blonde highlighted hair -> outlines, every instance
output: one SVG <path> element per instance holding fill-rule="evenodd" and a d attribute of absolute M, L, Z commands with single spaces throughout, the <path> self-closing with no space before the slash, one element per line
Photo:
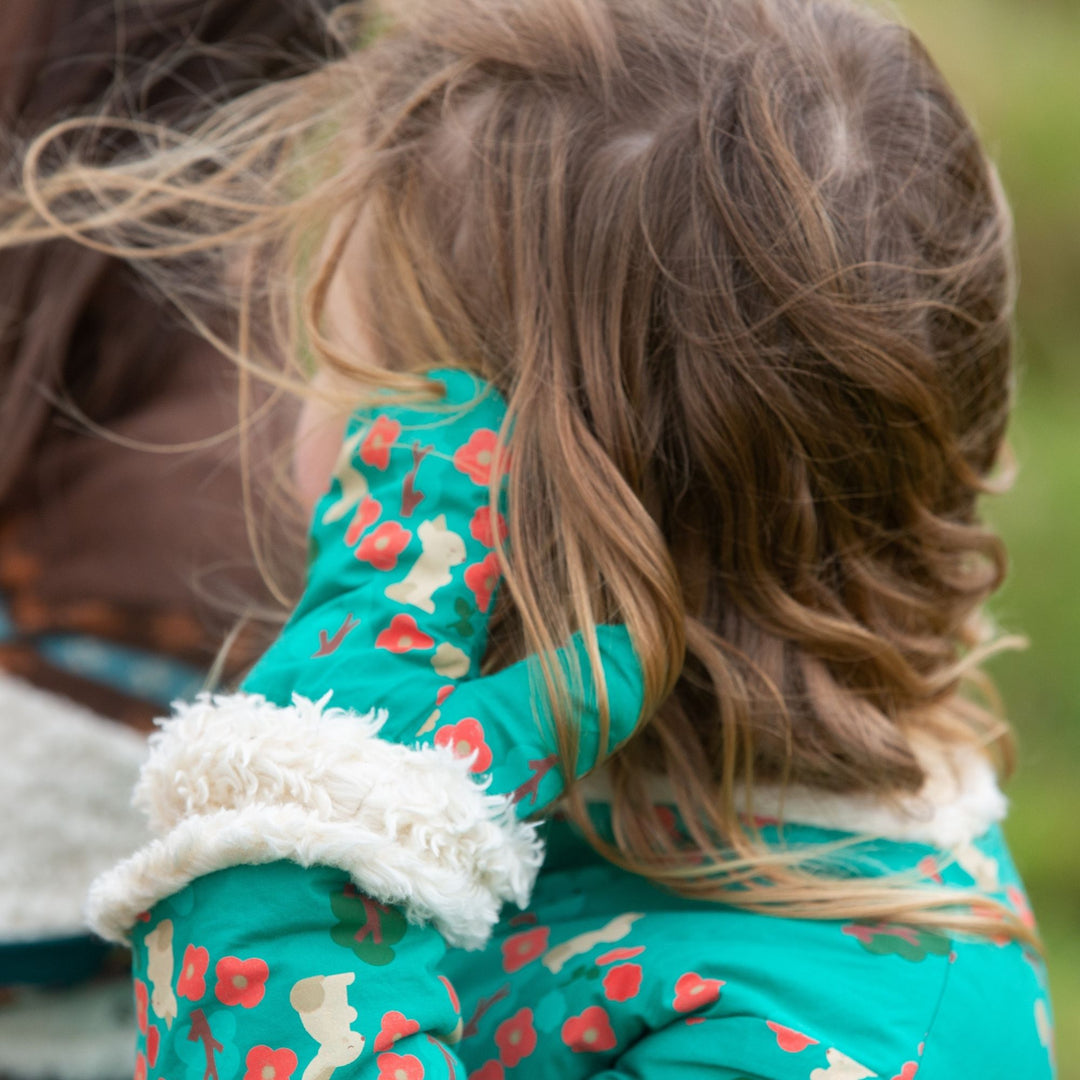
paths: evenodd
<path fill-rule="evenodd" d="M 281 354 L 337 372 L 359 396 L 377 387 L 419 393 L 417 373 L 435 366 L 467 366 L 504 392 L 513 429 L 505 593 L 491 632 L 490 668 L 536 651 L 556 692 L 552 650 L 577 630 L 592 643 L 597 622 L 625 622 L 643 663 L 647 700 L 638 735 L 610 761 L 614 843 L 593 834 L 580 792 L 571 791 L 567 808 L 608 857 L 684 894 L 804 917 L 880 918 L 1027 935 L 1005 912 L 966 911 L 955 893 L 881 881 L 829 880 L 764 847 L 734 790 L 764 781 L 891 798 L 920 789 L 925 775 L 911 741 L 1009 746 L 1005 727 L 969 693 L 982 659 L 998 647 L 980 607 L 1003 578 L 1004 549 L 976 515 L 976 496 L 993 488 L 1011 399 L 1012 225 L 995 174 L 962 110 L 915 36 L 871 10 L 834 0 L 397 0 L 360 32 L 373 40 L 312 74 L 254 92 L 180 131 L 146 130 L 152 150 L 94 166 L 64 160 L 64 125 L 28 149 L 24 193 L 6 196 L 4 244 L 65 233 L 168 274 L 170 259 L 183 263 L 167 285 L 224 351 L 268 377 Z M 366 349 L 352 353 L 325 325 L 327 293 L 343 286 L 353 300 Z M 696 854 L 690 860 L 653 810 L 648 779 L 667 776 Z M 197 295 L 207 281 L 236 291 L 225 318 L 203 319 Z M 574 759 L 574 721 L 564 713 L 557 724 L 565 761 Z"/>

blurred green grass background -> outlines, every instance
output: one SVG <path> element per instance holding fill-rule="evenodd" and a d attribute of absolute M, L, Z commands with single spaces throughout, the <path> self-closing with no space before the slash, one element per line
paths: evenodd
<path fill-rule="evenodd" d="M 984 512 L 1003 534 L 1011 553 L 1011 575 L 992 608 L 1003 629 L 1025 633 L 1031 649 L 999 657 L 990 665 L 1019 738 L 1020 766 L 1007 790 L 1012 802 L 1008 831 L 1020 869 L 1025 876 L 1046 943 L 1057 1029 L 1060 1080 L 1080 1080 L 1080 435 L 1080 0 L 898 0 L 898 9 L 923 38 L 973 117 L 999 167 L 1015 213 L 1021 267 L 1018 406 L 1010 435 L 1020 471 L 1012 493 L 985 501 Z"/>

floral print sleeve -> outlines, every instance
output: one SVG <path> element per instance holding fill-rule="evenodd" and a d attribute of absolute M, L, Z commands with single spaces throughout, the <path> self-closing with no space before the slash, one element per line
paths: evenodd
<path fill-rule="evenodd" d="M 400 910 L 360 894 L 342 871 L 283 862 L 262 866 L 239 866 L 199 878 L 146 913 L 133 932 L 137 1033 L 135 1080 L 328 1080 L 332 1077 L 371 1080 L 416 1080 L 466 1076 L 453 1050 L 461 1034 L 460 1008 L 453 986 L 434 969 L 446 950 L 440 935 L 431 928 L 408 925 Z"/>
<path fill-rule="evenodd" d="M 520 814 L 535 814 L 557 798 L 563 787 L 539 672 L 526 662 L 490 678 L 478 678 L 487 638 L 487 625 L 501 577 L 495 536 L 507 537 L 504 513 L 489 506 L 492 474 L 512 453 L 498 444 L 505 407 L 493 389 L 461 371 L 439 372 L 448 412 L 396 408 L 352 417 L 330 487 L 314 511 L 311 529 L 311 562 L 306 593 L 281 636 L 248 677 L 244 689 L 286 706 L 294 694 L 355 710 L 385 709 L 382 738 L 412 744 L 432 743 L 469 758 L 472 772 L 499 793 L 512 795 Z M 612 725 L 608 748 L 600 746 L 595 696 L 582 641 L 570 642 L 561 658 L 583 672 L 575 703 L 582 740 L 576 769 L 582 775 L 635 729 L 641 705 L 640 672 L 624 627 L 600 627 L 599 641 L 611 703 Z"/>
<path fill-rule="evenodd" d="M 525 904 L 542 852 L 531 818 L 561 794 L 564 781 L 541 685 L 528 661 L 481 678 L 480 665 L 500 577 L 497 538 L 505 538 L 505 507 L 491 507 L 491 475 L 507 452 L 498 442 L 506 408 L 493 390 L 461 371 L 433 374 L 447 393 L 438 409 L 387 407 L 352 417 L 329 490 L 314 510 L 308 587 L 293 616 L 237 694 L 205 696 L 177 710 L 156 735 L 135 796 L 158 838 L 94 885 L 88 913 L 101 934 L 132 941 L 140 1023 L 138 1076 L 221 1080 L 327 1080 L 334 1074 L 394 1080 L 463 1075 L 452 1051 L 460 1020 L 452 986 L 434 970 L 449 945 L 476 948 L 486 941 L 506 899 Z M 640 668 L 624 627 L 597 631 L 613 720 L 607 745 L 601 745 L 595 693 L 582 640 L 570 640 L 556 658 L 565 669 L 582 671 L 573 702 L 581 733 L 578 771 L 588 771 L 636 727 L 642 700 Z"/>

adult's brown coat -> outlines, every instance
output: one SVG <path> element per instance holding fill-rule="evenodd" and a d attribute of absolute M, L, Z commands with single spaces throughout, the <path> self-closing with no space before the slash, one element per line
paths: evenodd
<path fill-rule="evenodd" d="M 194 453 L 145 453 L 92 433 L 73 416 L 80 413 L 118 437 L 158 444 L 185 443 L 227 430 L 236 420 L 236 380 L 230 365 L 193 334 L 120 262 L 65 241 L 0 253 L 0 590 L 20 634 L 0 649 L 0 665 L 118 718 L 144 722 L 153 709 L 48 667 L 32 649 L 35 634 L 68 628 L 156 649 L 202 664 L 213 654 L 235 609 L 269 600 L 253 562 L 241 507 L 239 456 L 235 438 Z M 264 81 L 297 73 L 328 51 L 318 8 L 302 0 L 5 0 L 0 27 L 0 146 L 8 173 L 16 167 L 18 143 L 62 116 L 103 111 L 169 120 Z M 282 444 L 292 419 L 285 407 L 255 435 L 255 459 L 267 460 L 269 446 Z"/>

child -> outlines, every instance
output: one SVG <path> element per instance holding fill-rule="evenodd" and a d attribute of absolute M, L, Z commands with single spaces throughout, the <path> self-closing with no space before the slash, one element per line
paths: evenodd
<path fill-rule="evenodd" d="M 285 629 L 237 694 L 198 701 L 164 724 L 138 790 L 159 838 L 97 884 L 90 909 L 101 933 L 133 939 L 141 1036 L 137 1075 L 251 1080 L 531 1076 L 845 1080 L 1052 1076 L 1048 1003 L 1023 893 L 997 829 L 1004 807 L 984 748 L 1003 734 L 963 688 L 993 644 L 978 611 L 1002 577 L 1003 553 L 974 513 L 999 457 L 1009 400 L 1012 284 L 1009 221 L 992 169 L 941 77 L 909 33 L 862 9 L 826 0 L 446 0 L 392 5 L 363 51 L 291 86 L 258 93 L 144 160 L 38 178 L 28 157 L 34 220 L 13 218 L 12 239 L 63 229 L 140 256 L 224 246 L 240 294 L 237 357 L 245 364 L 275 324 L 290 330 L 295 356 L 317 354 L 337 405 L 355 405 L 312 519 L 308 589 Z M 309 417 L 298 474 L 313 485 L 331 422 Z M 554 811 L 543 874 L 536 826 Z M 507 898 L 528 908 L 497 921 Z"/>

